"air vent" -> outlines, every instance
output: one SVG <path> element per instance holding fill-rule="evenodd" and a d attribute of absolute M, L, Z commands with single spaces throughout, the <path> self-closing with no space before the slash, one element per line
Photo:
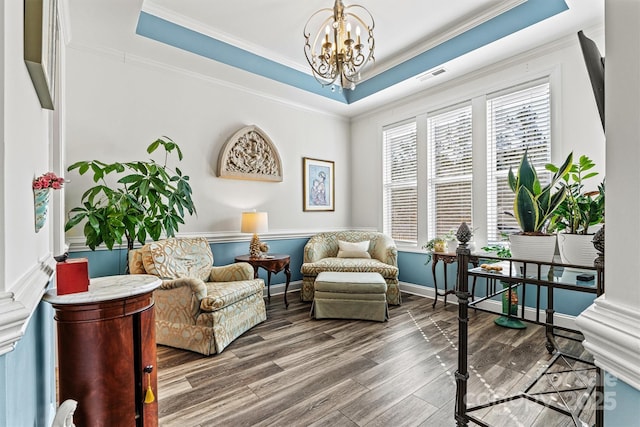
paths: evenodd
<path fill-rule="evenodd" d="M 446 69 L 442 68 L 439 68 L 434 70 L 430 70 L 416 77 L 418 81 L 424 81 L 436 76 L 437 76 L 446 72 Z"/>

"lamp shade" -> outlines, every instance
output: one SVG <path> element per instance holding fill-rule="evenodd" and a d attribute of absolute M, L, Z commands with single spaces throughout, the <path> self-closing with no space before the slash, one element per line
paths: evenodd
<path fill-rule="evenodd" d="M 268 212 L 242 212 L 241 228 L 241 232 L 246 233 L 263 233 L 268 231 Z"/>

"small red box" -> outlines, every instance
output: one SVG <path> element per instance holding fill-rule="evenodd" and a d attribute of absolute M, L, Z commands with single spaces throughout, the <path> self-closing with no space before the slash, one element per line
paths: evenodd
<path fill-rule="evenodd" d="M 88 291 L 89 282 L 88 265 L 88 258 L 70 258 L 63 262 L 59 262 L 56 266 L 57 276 L 57 295 L 62 295 L 66 294 L 84 292 Z"/>

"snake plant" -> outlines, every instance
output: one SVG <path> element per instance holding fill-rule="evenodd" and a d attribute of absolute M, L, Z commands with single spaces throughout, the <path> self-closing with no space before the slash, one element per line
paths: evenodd
<path fill-rule="evenodd" d="M 535 169 L 529 160 L 526 150 L 521 159 L 516 177 L 511 167 L 508 174 L 508 180 L 511 190 L 516 194 L 513 205 L 514 215 L 521 229 L 523 234 L 544 234 L 546 225 L 551 216 L 566 197 L 565 188 L 555 189 L 557 182 L 572 168 L 573 154 L 572 152 L 553 175 L 550 182 L 544 186 L 540 183 Z"/>

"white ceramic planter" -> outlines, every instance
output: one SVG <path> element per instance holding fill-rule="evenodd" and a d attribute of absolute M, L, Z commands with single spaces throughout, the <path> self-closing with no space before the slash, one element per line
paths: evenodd
<path fill-rule="evenodd" d="M 533 236 L 514 234 L 510 236 L 510 248 L 513 258 L 520 259 L 543 262 L 552 262 L 554 256 L 556 244 L 556 235 Z M 527 276 L 533 276 L 537 275 L 537 264 L 531 264 L 527 263 L 526 268 Z M 545 279 L 549 272 L 550 266 L 541 266 L 540 278 Z M 514 267 L 522 271 L 523 263 L 514 263 Z"/>
<path fill-rule="evenodd" d="M 593 267 L 598 254 L 593 245 L 592 240 L 595 235 L 589 234 L 585 235 L 575 234 L 560 233 L 557 235 L 559 251 L 561 257 L 562 263 L 583 266 Z"/>

